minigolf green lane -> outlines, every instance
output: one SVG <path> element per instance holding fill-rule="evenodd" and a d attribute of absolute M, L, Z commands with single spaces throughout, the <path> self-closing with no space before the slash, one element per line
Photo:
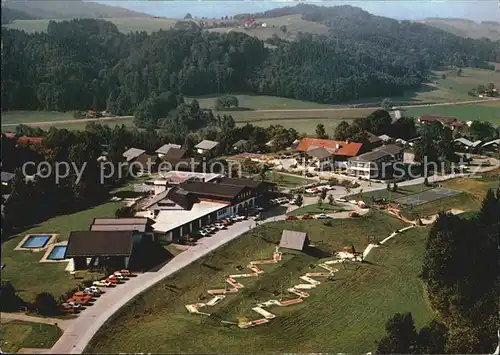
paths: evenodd
<path fill-rule="evenodd" d="M 328 272 L 322 272 L 306 273 L 298 278 L 307 283 L 304 283 L 295 285 L 287 289 L 287 291 L 299 297 L 288 300 L 269 300 L 258 304 L 252 310 L 264 317 L 253 321 L 241 321 L 238 323 L 221 320 L 222 323 L 236 325 L 240 328 L 245 329 L 270 322 L 276 315 L 264 309 L 268 307 L 277 306 L 283 307 L 303 302 L 304 298 L 308 298 L 310 294 L 302 290 L 311 290 L 322 284 L 313 278 L 322 277 L 332 278 L 339 270 L 330 266 L 330 265 L 342 263 L 347 260 L 354 261 L 359 261 L 363 260 L 353 253 L 345 252 L 337 252 L 335 260 L 324 261 L 317 265 Z M 221 301 L 225 299 L 227 294 L 234 294 L 245 287 L 235 279 L 257 277 L 265 271 L 256 265 L 266 265 L 279 263 L 282 259 L 282 254 L 277 246 L 272 259 L 251 261 L 247 267 L 254 273 L 238 274 L 229 275 L 224 281 L 232 287 L 230 288 L 207 290 L 207 293 L 213 296 L 208 302 L 189 304 L 185 306 L 189 313 L 209 316 L 212 314 L 200 311 L 202 308 L 215 306 Z"/>

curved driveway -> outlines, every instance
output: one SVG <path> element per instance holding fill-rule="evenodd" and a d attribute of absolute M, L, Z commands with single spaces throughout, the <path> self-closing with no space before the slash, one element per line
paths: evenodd
<path fill-rule="evenodd" d="M 61 337 L 47 353 L 58 354 L 66 353 L 79 354 L 83 352 L 92 338 L 110 317 L 128 302 L 147 289 L 200 258 L 255 227 L 256 223 L 252 220 L 246 220 L 237 223 L 224 230 L 218 232 L 210 237 L 200 239 L 200 243 L 190 248 L 176 256 L 156 272 L 146 272 L 130 279 L 117 287 L 110 289 L 97 300 L 93 306 L 89 307 L 74 320 L 70 321 Z M 262 223 L 284 219 L 283 214 L 265 219 Z"/>

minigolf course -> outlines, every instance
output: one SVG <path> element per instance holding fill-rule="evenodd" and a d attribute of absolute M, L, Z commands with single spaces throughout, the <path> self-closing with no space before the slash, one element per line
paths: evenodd
<path fill-rule="evenodd" d="M 354 254 L 345 252 L 340 252 L 336 254 L 337 259 L 323 262 L 317 265 L 326 272 L 317 272 L 307 273 L 299 277 L 302 282 L 287 289 L 288 292 L 297 296 L 297 298 L 286 300 L 269 300 L 258 304 L 251 310 L 263 317 L 256 320 L 237 323 L 232 322 L 222 321 L 224 323 L 237 324 L 239 328 L 245 329 L 268 323 L 277 316 L 270 312 L 264 309 L 275 306 L 283 307 L 303 302 L 305 298 L 307 298 L 311 295 L 305 290 L 311 290 L 321 285 L 320 281 L 315 278 L 327 278 L 331 277 L 339 270 L 331 266 L 342 262 L 346 260 L 360 261 Z M 207 307 L 214 306 L 226 298 L 228 294 L 233 294 L 245 287 L 236 280 L 239 279 L 257 277 L 265 272 L 258 265 L 274 264 L 279 263 L 282 259 L 282 254 L 277 246 L 272 259 L 251 261 L 246 267 L 254 272 L 250 273 L 229 275 L 225 280 L 230 287 L 223 289 L 211 289 L 206 292 L 214 297 L 207 302 L 190 304 L 185 306 L 189 313 L 210 316 L 211 314 L 200 310 Z"/>

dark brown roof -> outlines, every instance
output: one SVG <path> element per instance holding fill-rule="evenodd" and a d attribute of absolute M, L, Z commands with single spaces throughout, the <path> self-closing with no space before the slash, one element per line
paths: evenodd
<path fill-rule="evenodd" d="M 132 241 L 133 231 L 73 231 L 70 234 L 65 256 L 66 258 L 71 257 L 113 256 L 130 256 L 132 249 Z"/>
<path fill-rule="evenodd" d="M 403 148 L 399 146 L 394 144 L 389 144 L 391 145 L 386 145 L 378 148 L 372 151 L 349 159 L 351 161 L 373 162 L 387 156 L 393 156 L 401 152 Z"/>
<path fill-rule="evenodd" d="M 92 225 L 97 225 L 105 224 L 110 225 L 135 225 L 142 224 L 146 225 L 148 224 L 152 224 L 151 220 L 147 218 L 94 218 Z"/>
<path fill-rule="evenodd" d="M 389 145 L 384 145 L 378 148 L 375 149 L 378 151 L 382 151 L 387 153 L 391 155 L 395 155 L 400 153 L 400 152 L 405 149 L 401 147 L 401 146 L 393 144 L 387 144 Z"/>
<path fill-rule="evenodd" d="M 230 185 L 217 183 L 193 182 L 186 182 L 180 185 L 185 190 L 193 193 L 196 195 L 205 195 L 216 197 L 224 197 L 233 199 L 247 187 L 243 185 Z"/>
<path fill-rule="evenodd" d="M 91 225 L 90 227 L 90 231 L 129 231 L 146 232 L 148 226 L 144 224 L 139 224 L 135 225 L 131 224 L 123 225 L 97 224 L 95 225 Z"/>
<path fill-rule="evenodd" d="M 179 187 L 172 187 L 168 192 L 167 197 L 185 210 L 191 210 L 194 204 L 198 202 L 198 198 L 194 194 Z"/>
<path fill-rule="evenodd" d="M 382 141 L 383 140 L 379 137 L 370 132 L 366 131 L 364 132 L 368 135 L 367 136 L 366 140 L 371 144 L 377 143 Z"/>
<path fill-rule="evenodd" d="M 171 164 L 175 164 L 180 161 L 184 156 L 186 152 L 186 149 L 182 148 L 170 148 L 161 158 L 162 161 L 170 162 Z"/>

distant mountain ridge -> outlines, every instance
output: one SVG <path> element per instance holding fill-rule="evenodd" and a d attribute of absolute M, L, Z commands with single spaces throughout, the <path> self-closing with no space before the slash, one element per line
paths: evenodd
<path fill-rule="evenodd" d="M 61 19 L 84 18 L 113 18 L 136 17 L 152 17 L 150 15 L 129 10 L 123 8 L 100 4 L 88 1 L 78 0 L 52 1 L 48 0 L 6 0 L 2 2 L 2 13 L 6 10 L 13 12 L 18 17 L 14 19 L 29 19 L 20 17 L 27 16 L 33 19 Z"/>
<path fill-rule="evenodd" d="M 483 38 L 488 38 L 496 41 L 500 40 L 500 23 L 495 21 L 485 21 L 478 23 L 471 20 L 454 18 L 428 18 L 420 22 L 437 28 L 438 28 L 463 37 L 467 37 L 476 39 Z"/>

